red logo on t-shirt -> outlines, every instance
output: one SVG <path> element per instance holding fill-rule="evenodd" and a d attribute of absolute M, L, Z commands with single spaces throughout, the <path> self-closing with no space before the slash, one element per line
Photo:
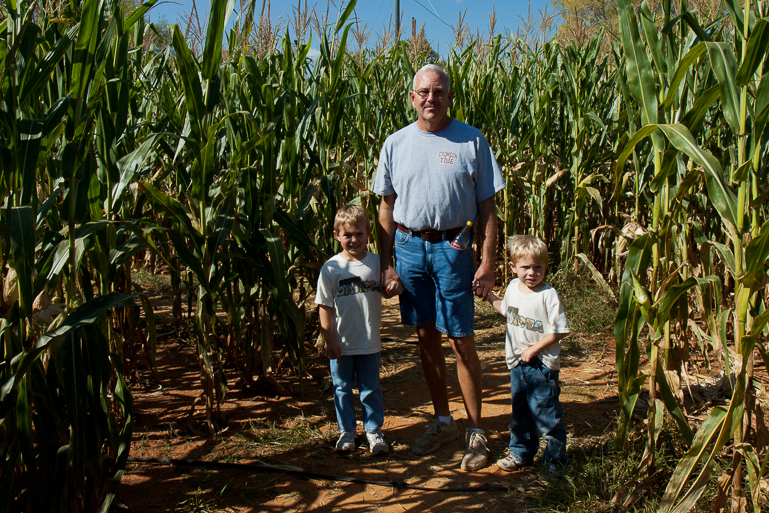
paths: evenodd
<path fill-rule="evenodd" d="M 458 158 L 458 154 L 454 152 L 446 151 L 440 151 L 438 155 L 439 157 L 439 164 L 444 165 L 454 165 L 457 158 Z"/>

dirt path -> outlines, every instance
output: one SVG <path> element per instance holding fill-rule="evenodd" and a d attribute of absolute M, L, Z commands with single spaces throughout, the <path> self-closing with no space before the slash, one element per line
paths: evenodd
<path fill-rule="evenodd" d="M 290 397 L 252 397 L 236 389 L 229 392 L 225 406 L 229 426 L 215 438 L 206 435 L 200 423 L 204 412 L 198 407 L 191 423 L 186 420 L 192 403 L 200 389 L 193 347 L 167 338 L 159 343 L 158 359 L 159 383 L 133 385 L 135 397 L 135 423 L 132 457 L 191 459 L 238 463 L 264 463 L 289 466 L 311 472 L 384 481 L 400 481 L 428 487 L 461 487 L 497 483 L 506 487 L 499 491 L 449 493 L 421 491 L 235 470 L 208 470 L 157 464 L 129 464 L 120 488 L 115 511 L 147 512 L 368 511 L 395 512 L 443 509 L 504 511 L 525 510 L 525 494 L 545 491 L 549 480 L 535 468 L 509 474 L 498 469 L 494 462 L 504 455 L 508 443 L 509 401 L 509 375 L 504 362 L 504 319 L 484 305 L 477 309 L 476 342 L 484 373 L 484 395 L 483 414 L 489 443 L 490 465 L 474 474 L 459 469 L 464 443 L 459 440 L 428 456 L 416 457 L 409 449 L 409 444 L 425 427 L 424 417 L 433 411 L 422 379 L 414 331 L 400 326 L 397 305 L 386 305 L 383 314 L 382 382 L 385 402 L 385 434 L 392 447 L 389 455 L 371 457 L 363 446 L 349 456 L 333 452 L 336 424 L 331 393 L 323 388 L 328 382 L 328 361 L 318 352 L 309 353 L 307 367 L 313 378 L 303 382 L 284 375 L 279 382 L 294 394 Z M 561 397 L 571 446 L 591 443 L 605 432 L 617 413 L 613 344 L 608 335 L 593 339 L 571 336 L 564 344 Z M 446 343 L 451 409 L 461 428 L 466 425 L 453 354 Z"/>

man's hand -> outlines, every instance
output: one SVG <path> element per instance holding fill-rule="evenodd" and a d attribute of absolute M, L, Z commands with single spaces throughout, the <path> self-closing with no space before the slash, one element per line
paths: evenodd
<path fill-rule="evenodd" d="M 521 352 L 520 359 L 525 362 L 529 363 L 535 359 L 536 359 L 539 351 L 533 346 L 529 346 Z"/>
<path fill-rule="evenodd" d="M 381 282 L 381 292 L 384 298 L 389 298 L 401 294 L 405 289 L 403 283 L 393 267 L 389 267 L 382 271 Z"/>
<path fill-rule="evenodd" d="M 472 289 L 475 295 L 485 299 L 492 291 L 495 279 L 493 270 L 487 270 L 485 266 L 482 265 L 476 272 L 474 277 Z"/>
<path fill-rule="evenodd" d="M 380 205 L 379 217 L 380 227 L 379 233 L 380 259 L 382 270 L 380 284 L 380 292 L 384 298 L 389 298 L 402 293 L 405 289 L 400 279 L 393 266 L 394 239 L 397 225 L 394 220 L 393 215 L 394 204 L 396 199 L 396 193 L 391 195 L 383 196 Z"/>
<path fill-rule="evenodd" d="M 326 342 L 325 355 L 330 359 L 339 359 L 342 355 L 341 348 L 337 341 L 333 339 L 329 341 L 327 338 Z"/>
<path fill-rule="evenodd" d="M 473 291 L 477 297 L 485 298 L 493 289 L 495 278 L 494 274 L 495 260 L 497 224 L 496 208 L 494 200 L 494 196 L 492 196 L 478 203 L 479 222 L 478 227 L 483 240 L 482 247 L 482 262 L 474 277 L 473 284 Z"/>

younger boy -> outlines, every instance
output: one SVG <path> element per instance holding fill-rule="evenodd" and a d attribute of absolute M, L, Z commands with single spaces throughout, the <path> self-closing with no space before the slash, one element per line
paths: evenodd
<path fill-rule="evenodd" d="M 363 407 L 363 424 L 371 454 L 387 453 L 389 449 L 381 431 L 384 419 L 382 395 L 379 372 L 380 366 L 380 322 L 381 318 L 380 265 L 379 256 L 368 252 L 366 248 L 372 230 L 365 210 L 358 205 L 349 205 L 339 209 L 334 221 L 334 233 L 342 248 L 342 252 L 329 259 L 321 269 L 315 301 L 319 306 L 320 323 L 325 335 L 327 357 L 331 358 L 330 365 L 334 388 L 334 400 L 340 435 L 335 447 L 336 451 L 352 451 L 355 447 L 356 423 L 352 389 L 356 381 Z"/>
<path fill-rule="evenodd" d="M 511 434 L 508 456 L 496 462 L 502 470 L 513 471 L 532 464 L 539 447 L 540 434 L 548 440 L 542 456 L 542 462 L 550 472 L 555 472 L 567 462 L 566 450 L 566 430 L 562 419 L 563 411 L 559 401 L 560 342 L 570 331 L 567 319 L 557 292 L 543 281 L 548 265 L 547 247 L 539 238 L 528 235 L 518 235 L 508 238 L 508 249 L 512 270 L 518 277 L 509 284 L 502 300 L 492 293 L 486 297 L 498 312 L 507 318 L 506 343 L 506 362 L 511 375 L 512 413 L 510 428 Z"/>

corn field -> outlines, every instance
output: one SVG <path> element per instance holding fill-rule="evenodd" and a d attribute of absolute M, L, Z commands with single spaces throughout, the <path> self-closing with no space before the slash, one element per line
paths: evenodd
<path fill-rule="evenodd" d="M 108 511 L 125 467 L 132 437 L 132 397 L 127 382 L 142 355 L 153 362 L 157 341 L 151 303 L 131 279 L 133 264 L 146 254 L 168 267 L 175 292 L 176 331 L 189 329 L 197 349 L 201 404 L 210 433 L 225 427 L 220 411 L 229 387 L 273 381 L 274 349 L 280 349 L 301 376 L 306 346 L 318 335 L 309 328 L 312 289 L 322 262 L 338 250 L 330 225 L 338 205 L 360 202 L 374 218 L 379 200 L 369 192 L 383 139 L 415 118 L 406 98 L 412 76 L 425 60 L 404 41 L 371 49 L 350 50 L 352 0 L 316 41 L 277 38 L 273 47 L 257 51 L 250 42 L 259 22 L 257 1 L 247 2 L 232 25 L 233 1 L 213 1 L 201 47 L 191 46 L 180 27 L 173 26 L 171 44 L 164 48 L 149 43 L 157 28 L 144 22 L 152 0 L 129 12 L 122 0 L 63 1 L 54 13 L 44 1 L 6 0 L 0 8 L 0 267 L 2 278 L 0 334 L 4 356 L 0 365 L 1 511 Z M 499 36 L 456 47 L 442 58 L 455 90 L 451 116 L 479 128 L 487 137 L 507 178 L 507 189 L 497 199 L 500 236 L 532 232 L 549 243 L 555 267 L 586 266 L 597 281 L 617 296 L 615 334 L 621 410 L 616 443 L 622 448 L 640 393 L 648 389 L 647 442 L 638 480 L 654 473 L 656 443 L 663 429 L 678 431 L 688 448 L 668 482 L 659 510 L 674 513 L 692 510 L 710 482 L 718 481 L 714 509 L 759 512 L 765 502 L 769 440 L 766 386 L 753 378 L 757 357 L 767 366 L 769 219 L 765 201 L 768 190 L 769 18 L 766 2 L 725 0 L 719 19 L 698 19 L 683 2 L 617 0 L 619 41 L 609 47 L 600 36 L 581 46 Z M 711 405 L 703 422 L 688 417 L 683 393 L 689 354 L 702 351 L 723 372 L 732 397 L 723 405 Z M 193 323 L 185 325 L 182 300 L 185 289 L 195 303 Z M 500 243 L 498 286 L 510 279 Z M 714 462 L 727 455 L 727 472 L 711 477 Z"/>

